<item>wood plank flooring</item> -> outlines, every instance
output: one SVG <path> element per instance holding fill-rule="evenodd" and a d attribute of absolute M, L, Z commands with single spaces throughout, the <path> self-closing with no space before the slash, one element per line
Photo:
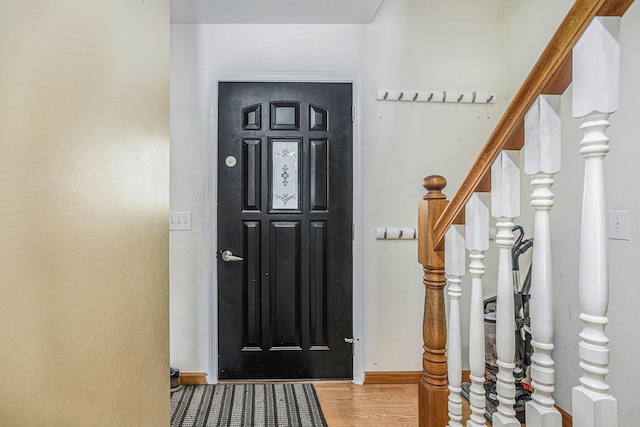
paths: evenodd
<path fill-rule="evenodd" d="M 329 427 L 365 427 L 377 426 L 400 427 L 414 427 L 418 425 L 418 384 L 374 384 L 361 386 L 348 383 L 325 383 L 319 382 L 314 384 L 321 406 Z"/>
<path fill-rule="evenodd" d="M 377 384 L 355 385 L 351 383 L 321 382 L 314 382 L 314 386 L 329 427 L 416 427 L 418 423 L 418 384 Z M 467 402 L 463 398 L 463 419 L 468 419 L 470 413 Z"/>

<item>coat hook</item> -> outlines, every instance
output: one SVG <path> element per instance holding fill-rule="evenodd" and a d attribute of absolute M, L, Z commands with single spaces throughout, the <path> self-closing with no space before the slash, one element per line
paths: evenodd
<path fill-rule="evenodd" d="M 475 103 L 476 98 L 476 94 L 475 90 L 472 94 L 472 101 L 470 102 Z"/>
<path fill-rule="evenodd" d="M 383 100 L 387 100 L 388 96 L 389 93 L 387 92 L 386 91 L 383 97 Z"/>
<path fill-rule="evenodd" d="M 431 93 L 430 94 L 427 100 L 428 102 L 431 101 L 434 95 L 435 94 Z"/>
<path fill-rule="evenodd" d="M 446 91 L 443 91 L 443 99 L 442 101 L 443 103 L 446 102 Z"/>
<path fill-rule="evenodd" d="M 404 93 L 405 92 L 400 92 L 400 93 L 397 100 L 399 101 L 403 99 Z"/>
<path fill-rule="evenodd" d="M 486 102 L 487 103 L 491 102 L 494 97 L 494 96 L 495 95 L 491 94 Z"/>
<path fill-rule="evenodd" d="M 416 92 L 415 95 L 414 95 L 412 100 L 415 101 L 417 100 L 419 94 L 420 93 Z"/>
<path fill-rule="evenodd" d="M 461 102 L 462 98 L 463 100 L 464 94 L 460 94 L 460 95 L 457 100 L 458 103 Z"/>

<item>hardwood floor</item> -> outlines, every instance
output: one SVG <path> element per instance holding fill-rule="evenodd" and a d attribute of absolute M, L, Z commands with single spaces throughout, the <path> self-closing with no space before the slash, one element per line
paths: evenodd
<path fill-rule="evenodd" d="M 329 427 L 416 427 L 418 423 L 418 384 L 366 384 L 361 386 L 345 382 L 314 382 L 314 386 L 327 422 Z M 468 401 L 463 398 L 463 421 L 469 419 L 470 413 Z"/>
<path fill-rule="evenodd" d="M 361 386 L 348 383 L 318 382 L 314 384 L 321 406 L 329 427 L 370 427 L 374 426 L 397 427 L 414 427 L 418 425 L 418 384 L 369 384 Z"/>

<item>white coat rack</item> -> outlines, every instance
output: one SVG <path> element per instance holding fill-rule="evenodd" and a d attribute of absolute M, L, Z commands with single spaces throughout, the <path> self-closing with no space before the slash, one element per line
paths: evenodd
<path fill-rule="evenodd" d="M 484 104 L 495 103 L 496 97 L 496 93 L 476 92 L 464 92 L 442 91 L 422 91 L 400 90 L 377 90 L 376 96 L 376 100 L 393 101 L 418 102 L 443 103 L 461 103 Z"/>

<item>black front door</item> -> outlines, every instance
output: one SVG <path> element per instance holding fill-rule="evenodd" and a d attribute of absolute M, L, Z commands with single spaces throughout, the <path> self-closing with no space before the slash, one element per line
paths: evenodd
<path fill-rule="evenodd" d="M 218 250 L 219 376 L 220 380 L 265 379 L 352 378 L 352 347 L 345 341 L 352 333 L 352 85 L 341 83 L 235 83 L 219 83 L 218 176 L 218 211 L 217 222 Z"/>

